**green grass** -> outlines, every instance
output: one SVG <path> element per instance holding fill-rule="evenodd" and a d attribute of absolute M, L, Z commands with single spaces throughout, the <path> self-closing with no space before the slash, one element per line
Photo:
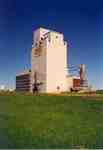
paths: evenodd
<path fill-rule="evenodd" d="M 0 148 L 76 148 L 80 147 L 89 148 L 103 148 L 103 101 L 99 101 L 93 100 L 85 100 L 81 97 L 77 96 L 72 97 L 64 96 L 49 96 L 43 95 L 45 96 L 21 95 L 17 94 L 11 95 L 3 95 L 3 93 L 0 97 Z"/>

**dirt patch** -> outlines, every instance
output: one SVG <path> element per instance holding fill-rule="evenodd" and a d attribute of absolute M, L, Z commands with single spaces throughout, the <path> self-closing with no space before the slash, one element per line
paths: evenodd
<path fill-rule="evenodd" d="M 102 100 L 103 102 L 103 96 L 94 96 L 90 95 L 92 96 L 82 96 L 83 100 L 98 100 L 98 101 Z"/>

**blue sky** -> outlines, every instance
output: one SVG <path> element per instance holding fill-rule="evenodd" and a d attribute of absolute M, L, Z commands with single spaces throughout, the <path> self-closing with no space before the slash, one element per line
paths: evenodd
<path fill-rule="evenodd" d="M 24 0 L 0 0 L 0 85 L 2 84 L 6 85 L 10 87 L 15 87 L 15 76 L 17 72 L 21 71 L 25 68 L 30 68 L 30 56 L 32 40 L 32 31 L 39 27 L 43 27 L 58 31 L 64 33 L 65 39 L 70 43 L 70 47 L 68 49 L 68 64 L 77 64 L 84 63 L 87 68 L 87 73 L 90 84 L 97 88 L 103 88 L 103 7 L 102 0 L 95 0 L 97 1 L 89 0 L 84 1 L 82 0 L 71 0 L 73 1 L 67 0 L 60 0 L 62 1 L 54 0 L 50 1 L 44 0 L 46 1 Z"/>

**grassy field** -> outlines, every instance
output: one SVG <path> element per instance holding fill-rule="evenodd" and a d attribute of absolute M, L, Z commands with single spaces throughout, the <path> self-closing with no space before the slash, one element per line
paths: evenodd
<path fill-rule="evenodd" d="M 102 97 L 99 101 L 97 98 L 85 98 L 77 96 L 49 96 L 43 95 L 45 96 L 21 95 L 17 94 L 11 95 L 3 95 L 3 93 L 0 97 L 0 148 L 103 148 L 103 104 Z"/>

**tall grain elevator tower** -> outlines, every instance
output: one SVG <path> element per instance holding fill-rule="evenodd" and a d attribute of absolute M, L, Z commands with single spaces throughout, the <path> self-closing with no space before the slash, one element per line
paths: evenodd
<path fill-rule="evenodd" d="M 68 42 L 64 41 L 64 37 L 62 33 L 60 33 L 42 28 L 40 28 L 33 32 L 33 42 L 31 56 L 31 82 L 32 86 L 31 87 L 31 91 L 33 90 L 33 86 L 36 81 L 37 84 L 40 92 L 48 93 L 62 91 L 67 91 L 67 80 L 66 76 L 67 60 L 67 43 Z"/>

